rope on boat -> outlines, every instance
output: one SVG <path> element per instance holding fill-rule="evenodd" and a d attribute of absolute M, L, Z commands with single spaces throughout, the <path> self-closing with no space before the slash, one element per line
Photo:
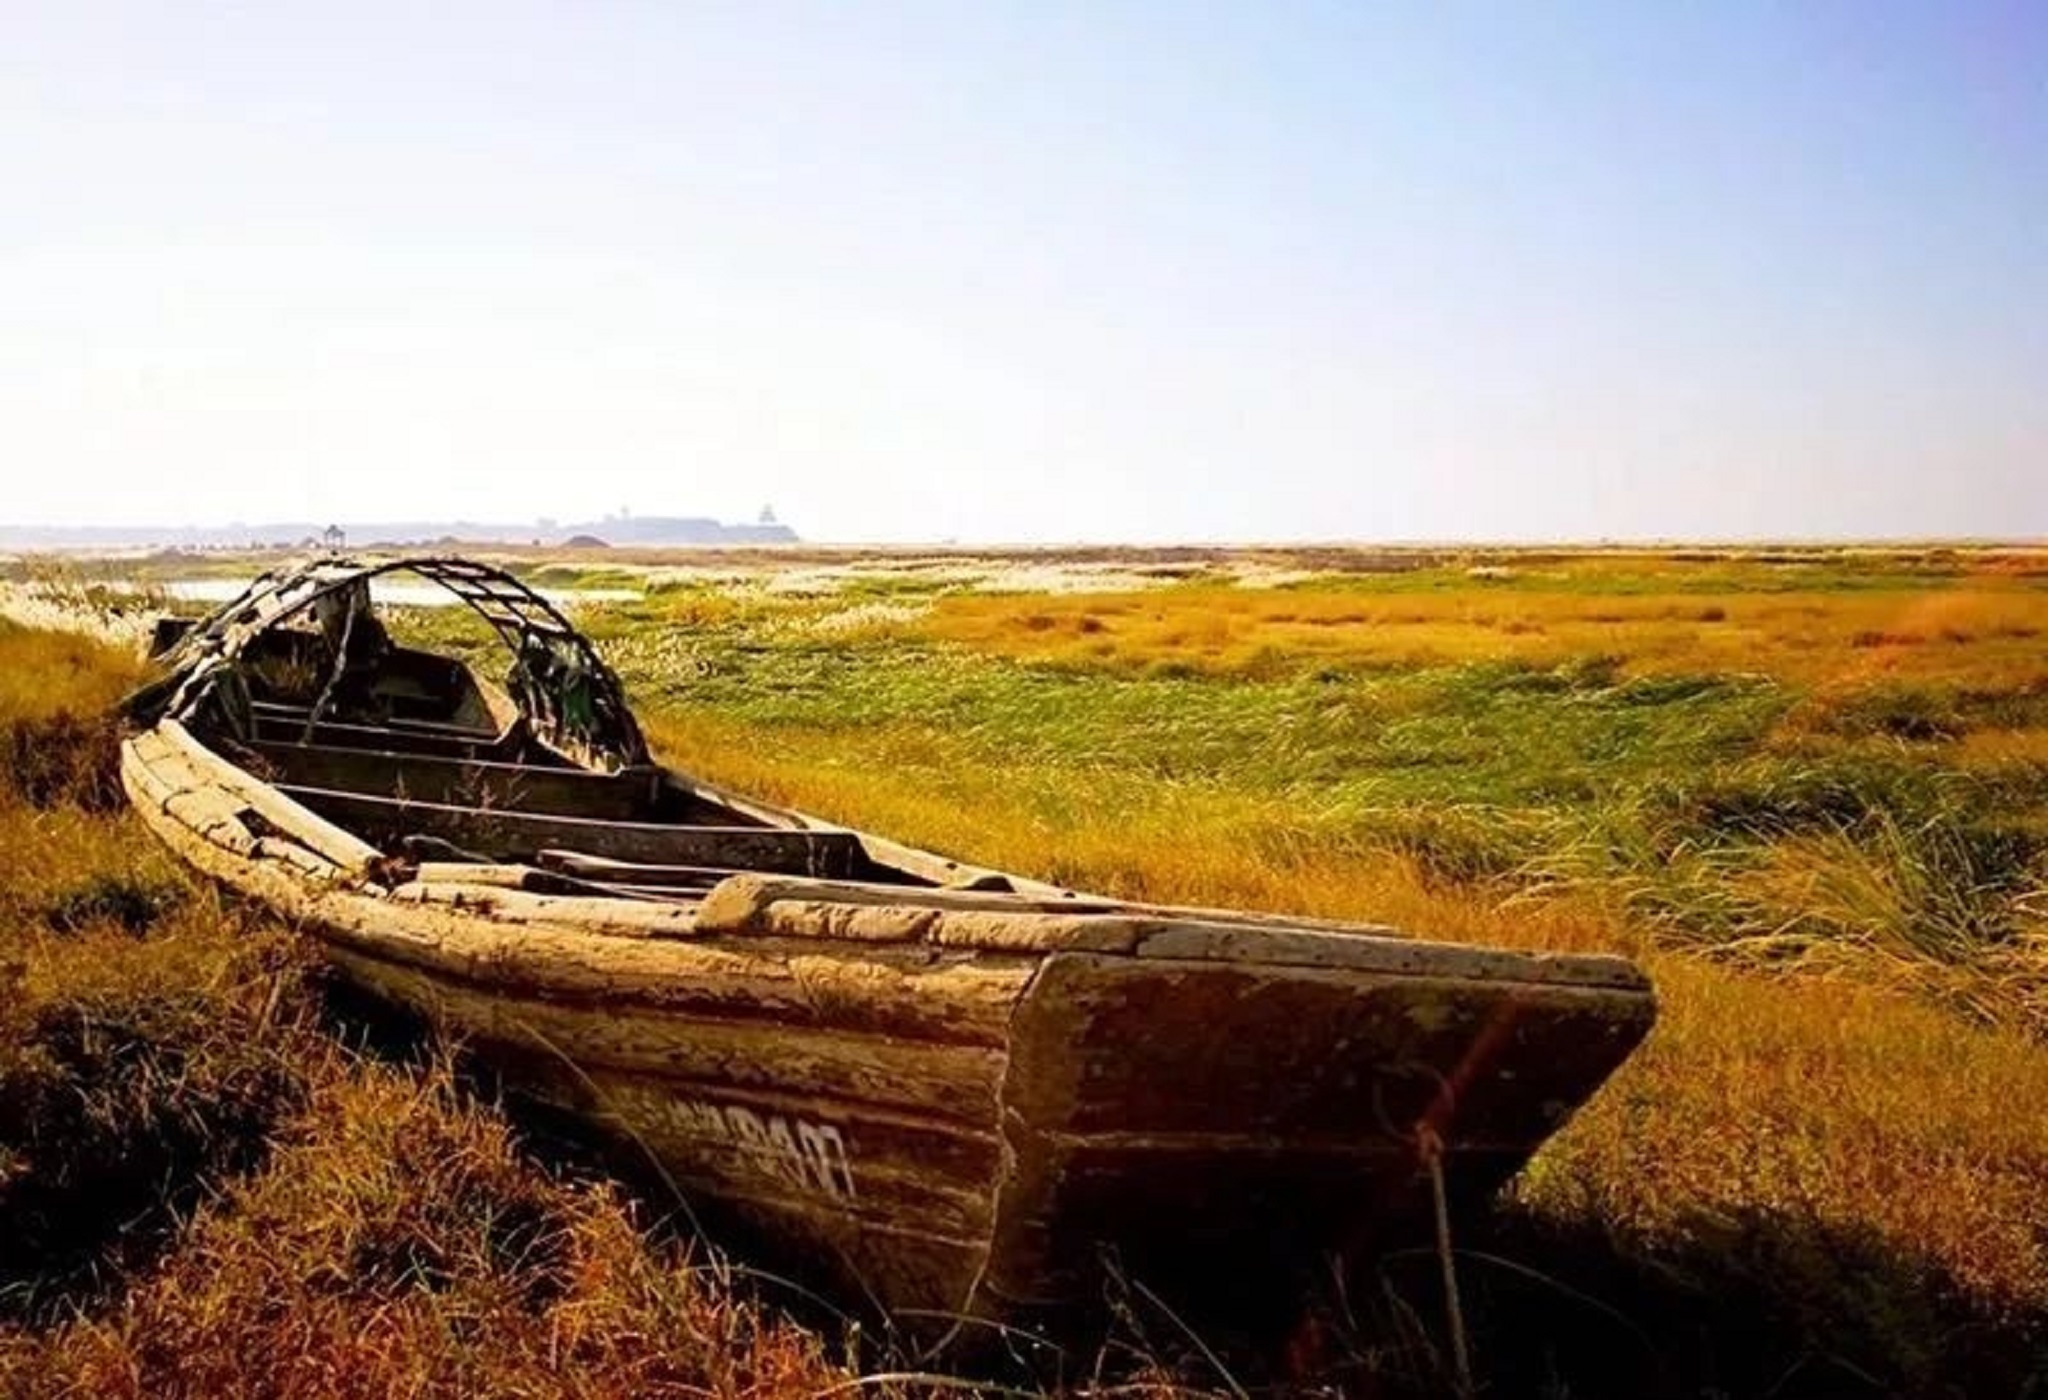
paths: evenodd
<path fill-rule="evenodd" d="M 1431 1182 L 1436 1246 L 1440 1267 L 1452 1354 L 1456 1394 L 1461 1397 L 1473 1396 L 1469 1350 L 1457 1278 L 1445 1180 L 1442 1161 L 1444 1145 L 1434 1126 L 1426 1120 L 1416 1126 L 1415 1141 Z"/>
<path fill-rule="evenodd" d="M 1428 1063 L 1415 1061 L 1389 1068 L 1400 1074 L 1415 1075 L 1434 1082 L 1437 1089 L 1428 1107 L 1407 1131 L 1397 1126 L 1383 1095 L 1385 1084 L 1381 1077 L 1373 1081 L 1373 1108 L 1383 1132 L 1390 1138 L 1413 1148 L 1430 1181 L 1435 1239 L 1452 1353 L 1454 1394 L 1463 1400 L 1474 1397 L 1469 1345 L 1455 1265 L 1455 1254 L 1443 1160 L 1447 1149 L 1439 1125 L 1452 1121 L 1463 1073 L 1449 1077 Z"/>

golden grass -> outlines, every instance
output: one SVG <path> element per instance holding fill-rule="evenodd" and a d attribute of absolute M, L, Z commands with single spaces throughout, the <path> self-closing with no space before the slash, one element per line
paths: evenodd
<path fill-rule="evenodd" d="M 1606 596 L 1570 589 L 1468 587 L 1435 593 L 1373 594 L 1323 586 L 1267 592 L 1209 586 L 1121 594 L 945 597 L 911 630 L 917 635 L 1035 661 L 1128 669 L 1173 666 L 1216 674 L 1264 674 L 1319 665 L 1405 667 L 1508 661 L 1547 667 L 1591 656 L 1612 658 L 1625 674 L 1759 674 L 1818 686 L 1852 688 L 1882 680 L 1943 682 L 1985 689 L 2048 685 L 2048 591 L 1990 577 L 1940 591 L 1798 592 Z"/>
<path fill-rule="evenodd" d="M 2048 1297 L 2048 1239 L 2041 1205 L 2048 1197 L 2048 1120 L 2013 1106 L 2040 1102 L 2048 1089 L 2048 1050 L 2017 1033 L 1967 1028 L 1923 1005 L 1843 980 L 1769 980 L 1666 956 L 1650 960 L 1660 993 L 1661 1023 L 1647 1046 L 1543 1156 L 1520 1190 L 1539 1209 L 1596 1220 L 1656 1251 L 1675 1251 L 1704 1231 L 1719 1233 L 1719 1245 L 1766 1255 L 1793 1237 L 1850 1240 L 1923 1273 L 1927 1286 L 1956 1287 L 1996 1313 L 2040 1312 Z"/>
<path fill-rule="evenodd" d="M 1968 768 L 1994 769 L 2020 765 L 2030 765 L 2041 769 L 2043 789 L 2048 791 L 2048 728 L 2029 727 L 2024 729 L 1978 731 L 1963 735 L 1952 752 L 1952 760 Z"/>
<path fill-rule="evenodd" d="M 1563 1286 L 1530 1325 L 1548 1329 L 1586 1295 L 1662 1348 L 1706 1347 L 1675 1366 L 1691 1387 L 1754 1361 L 1796 1393 L 1829 1394 L 1854 1366 L 1893 1390 L 2015 1389 L 2048 1375 L 2048 1113 L 2048 1050 L 1970 999 L 1972 967 L 1953 971 L 1973 1021 L 1928 1005 L 1929 963 L 1898 956 L 1882 934 L 1899 898 L 1890 868 L 1823 834 L 1781 841 L 1729 891 L 1839 929 L 1775 974 L 1669 951 L 1609 888 L 1560 880 L 1534 890 L 1452 880 L 1400 850 L 1341 846 L 1304 837 L 1297 799 L 1196 783 L 1129 782 L 1106 760 L 1097 778 L 983 761 L 941 731 L 883 725 L 850 732 L 655 713 L 648 727 L 666 758 L 711 780 L 966 857 L 1124 896 L 1380 921 L 1411 934 L 1540 949 L 1621 950 L 1643 959 L 1657 981 L 1663 1013 L 1654 1036 L 1515 1183 L 1502 1252 Z M 1 1003 L 132 1008 L 166 992 L 292 1068 L 293 1090 L 262 1123 L 262 1162 L 210 1169 L 207 1204 L 156 1260 L 130 1269 L 126 1294 L 63 1326 L 0 1326 L 0 1393 L 513 1393 L 806 1394 L 851 1381 L 824 1343 L 762 1315 L 646 1237 L 610 1192 L 549 1181 L 519 1155 L 502 1122 L 456 1095 L 443 1068 L 415 1071 L 361 1061 L 315 1032 L 289 946 L 184 880 L 127 819 L 0 787 Z M 1607 655 L 1634 671 L 1755 670 L 1849 692 L 1898 675 L 2015 693 L 2042 684 L 2038 591 L 1978 578 L 1944 608 L 1864 592 L 1640 598 L 1509 592 L 1450 598 L 1176 589 L 1118 598 L 946 598 L 930 618 L 902 624 L 1010 657 L 1116 667 L 1190 663 L 1214 671 L 1515 656 L 1548 665 Z M 0 629 L 0 677 L 46 665 L 59 681 L 0 691 L 0 722 L 22 716 L 40 745 L 55 715 L 88 716 L 59 738 L 91 743 L 91 712 L 128 680 L 103 653 Z M 1950 745 L 1963 761 L 2007 768 L 2040 758 L 2029 731 L 1985 729 Z M 201 1109 L 252 1071 L 218 1044 L 180 1082 Z M 139 933 L 121 925 L 125 896 L 170 888 L 177 897 Z M 1514 1319 L 1479 1311 L 1482 1355 L 1510 1356 Z M 1602 1377 L 1595 1352 L 1559 1393 L 1630 1393 Z M 0 1211 L 18 1170 L 0 1141 Z M 32 1033 L 0 1014 L 0 1073 L 13 1035 Z M 733 605 L 705 599 L 696 622 L 716 626 Z M 2024 938 L 1989 956 L 2041 960 Z M 1506 1370 L 1495 1393 L 1515 1393 L 1532 1375 Z M 69 933 L 51 923 L 57 909 L 83 911 Z"/>
<path fill-rule="evenodd" d="M 139 681 L 144 671 L 139 657 L 74 634 L 25 629 L 0 618 L 0 772 L 17 795 L 39 806 L 73 798 L 101 808 L 119 802 L 113 759 L 111 711 L 115 703 Z"/>
<path fill-rule="evenodd" d="M 553 1182 L 520 1155 L 502 1119 L 464 1100 L 444 1065 L 413 1076 L 369 1066 L 334 1065 L 322 1075 L 302 1112 L 279 1127 L 280 1146 L 262 1172 L 239 1181 L 193 1225 L 175 1254 L 111 1313 L 67 1325 L 24 1358 L 43 1393 L 101 1397 L 205 1396 L 382 1397 L 399 1395 L 808 1396 L 849 1378 L 826 1358 L 820 1341 L 742 1301 L 714 1266 L 693 1269 L 687 1257 L 651 1247 L 614 1190 Z"/>
<path fill-rule="evenodd" d="M 141 680 L 145 669 L 140 657 L 109 647 L 80 634 L 24 628 L 0 618 L 0 656 L 7 663 L 0 667 L 0 718 L 16 724 L 48 720 L 61 714 L 95 718 L 105 713 Z"/>

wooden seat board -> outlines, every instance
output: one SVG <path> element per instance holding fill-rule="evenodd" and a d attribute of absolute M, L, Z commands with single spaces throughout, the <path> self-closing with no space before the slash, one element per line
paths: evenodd
<path fill-rule="evenodd" d="M 477 738 L 462 738 L 403 729 L 328 720 L 324 720 L 314 728 L 313 740 L 326 746 L 376 752 L 397 752 L 467 758 L 502 757 L 519 742 L 516 736 L 484 736 Z M 259 742 L 296 742 L 304 736 L 304 717 L 256 714 L 256 734 Z"/>
<path fill-rule="evenodd" d="M 383 725 L 392 729 L 469 742 L 490 743 L 499 737 L 496 731 L 441 721 L 400 717 L 392 717 L 383 721 Z M 259 718 L 295 722 L 302 726 L 311 713 L 310 707 L 276 702 L 255 701 L 250 708 Z"/>
<path fill-rule="evenodd" d="M 333 821 L 380 844 L 393 845 L 405 834 L 425 834 L 495 859 L 528 860 L 545 848 L 566 848 L 608 858 L 645 863 L 723 866 L 738 870 L 848 878 L 866 858 L 857 837 L 847 832 L 613 821 L 423 802 L 297 785 L 280 785 L 279 790 Z"/>
<path fill-rule="evenodd" d="M 325 789 L 391 795 L 455 806 L 508 807 L 526 811 L 624 821 L 647 814 L 656 788 L 651 772 L 613 774 L 474 759 L 260 739 L 252 748 L 291 784 Z"/>

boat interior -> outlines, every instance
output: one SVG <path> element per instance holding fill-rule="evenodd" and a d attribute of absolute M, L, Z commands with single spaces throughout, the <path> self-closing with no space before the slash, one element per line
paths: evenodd
<path fill-rule="evenodd" d="M 585 756 L 595 745 L 560 742 L 561 725 L 534 711 L 588 710 L 572 696 L 577 683 L 609 693 L 624 714 L 623 694 L 581 636 L 570 631 L 588 668 L 538 704 L 530 703 L 534 674 L 519 659 L 532 651 L 532 637 L 519 636 L 511 682 L 503 688 L 483 680 L 464 661 L 397 643 L 370 614 L 366 587 L 352 594 L 342 621 L 305 603 L 234 640 L 235 704 L 190 704 L 182 717 L 204 742 L 299 804 L 401 861 L 521 868 L 520 887 L 537 891 L 688 902 L 734 873 L 782 874 L 895 885 L 1007 890 L 1005 878 L 940 860 L 883 861 L 859 834 L 741 800 L 690 781 L 654 763 L 629 714 L 598 762 Z"/>

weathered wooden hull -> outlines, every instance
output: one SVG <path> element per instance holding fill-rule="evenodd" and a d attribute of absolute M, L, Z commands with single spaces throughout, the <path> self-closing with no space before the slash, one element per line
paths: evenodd
<path fill-rule="evenodd" d="M 1498 953 L 1300 921 L 1119 905 L 1023 885 L 1022 895 L 767 875 L 731 875 L 689 906 L 545 895 L 417 875 L 389 885 L 370 878 L 381 853 L 230 763 L 169 720 L 124 746 L 122 778 L 144 820 L 192 865 L 296 921 L 352 980 L 464 1037 L 519 1087 L 641 1146 L 688 1200 L 708 1202 L 902 1316 L 999 1318 L 1098 1298 L 1106 1262 L 1171 1296 L 1275 1287 L 1333 1254 L 1359 1251 L 1420 1203 L 1418 1135 L 1440 1137 L 1456 1190 L 1486 1190 L 1508 1176 L 1632 1050 L 1654 1017 L 1647 981 L 1623 959 Z"/>

